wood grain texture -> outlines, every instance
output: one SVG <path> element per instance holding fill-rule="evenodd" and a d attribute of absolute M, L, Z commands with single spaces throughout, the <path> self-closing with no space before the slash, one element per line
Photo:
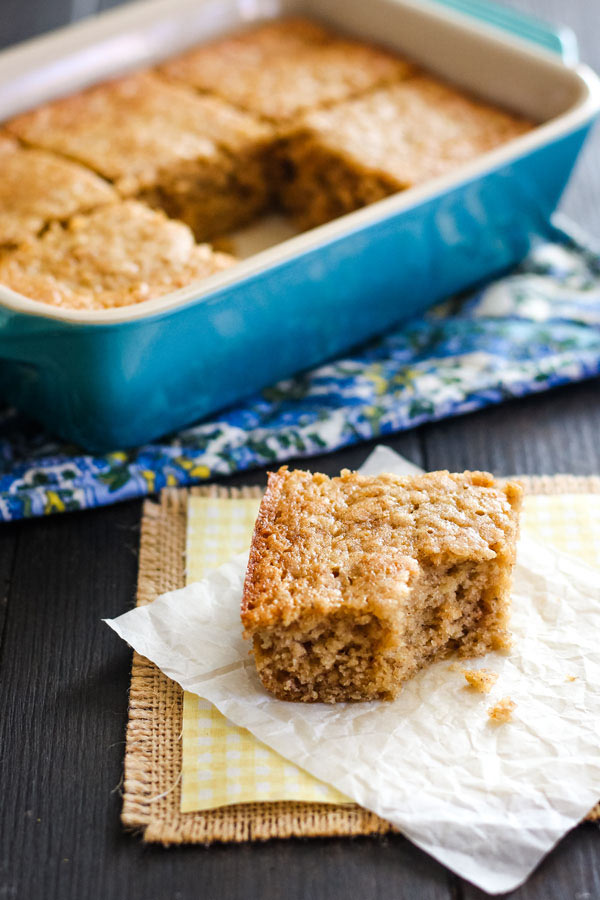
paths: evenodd
<path fill-rule="evenodd" d="M 594 824 L 586 824 L 580 826 L 565 837 L 550 855 L 543 861 L 524 886 L 518 890 L 506 894 L 498 895 L 499 900 L 568 900 L 597 900 L 600 896 L 600 834 L 598 826 Z M 464 882 L 461 892 L 461 900 L 483 900 L 489 895 Z"/>
<path fill-rule="evenodd" d="M 8 612 L 8 605 L 10 586 L 14 569 L 14 565 L 17 542 L 17 537 L 16 532 L 7 532 L 0 541 L 0 667 L 3 653 L 5 630 Z"/>
<path fill-rule="evenodd" d="M 99 616 L 116 614 L 131 604 L 136 577 L 139 503 L 103 511 L 23 524 L 11 530 L 16 537 L 15 563 L 9 591 L 9 604 L 1 666 L 3 709 L 0 719 L 0 745 L 2 749 L 2 819 L 0 859 L 3 865 L 0 896 L 25 898 L 50 897 L 92 897 L 91 889 L 110 865 L 106 855 L 118 830 L 119 792 L 130 654 L 126 646 L 118 646 Z"/>
<path fill-rule="evenodd" d="M 447 468 L 460 471 L 466 468 L 491 470 L 497 474 L 545 474 L 568 473 L 580 475 L 597 473 L 600 469 L 600 404 L 598 400 L 599 380 L 595 379 L 583 384 L 570 386 L 516 400 L 466 416 L 448 420 L 422 428 L 425 454 L 425 466 L 429 469 Z"/>
<path fill-rule="evenodd" d="M 0 897 L 29 900 L 192 900 L 199 897 L 232 900 L 349 900 L 477 900 L 484 895 L 450 874 L 402 838 L 271 842 L 262 845 L 180 848 L 145 847 L 121 829 L 119 793 L 131 652 L 99 619 L 125 611 L 132 603 L 135 589 L 137 540 L 140 504 L 130 503 L 103 510 L 4 527 L 0 535 L 0 676 L 2 704 L 0 719 L 2 826 L 0 830 Z M 600 473 L 600 407 L 596 380 L 388 438 L 387 443 L 424 467 L 490 468 L 499 473 Z M 600 835 L 596 826 L 581 826 L 565 838 L 524 887 L 509 896 L 521 900 L 595 900 L 600 897 Z M 78 15 L 117 4 L 115 0 L 0 0 L 0 47 L 57 26 Z M 512 5 L 573 26 L 579 32 L 583 58 L 600 70 L 600 8 L 597 0 L 513 0 Z M 595 131 L 565 197 L 564 208 L 576 220 L 600 237 L 600 134 Z M 333 474 L 343 467 L 357 468 L 372 448 L 373 442 L 310 460 L 309 467 Z M 229 484 L 265 484 L 265 469 L 222 480 Z"/>

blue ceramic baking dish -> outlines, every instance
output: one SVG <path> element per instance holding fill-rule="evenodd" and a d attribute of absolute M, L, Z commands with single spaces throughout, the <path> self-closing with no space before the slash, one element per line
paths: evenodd
<path fill-rule="evenodd" d="M 448 176 L 391 197 L 304 234 L 288 238 L 271 223 L 258 245 L 275 244 L 252 254 L 228 271 L 169 295 L 137 306 L 95 312 L 54 309 L 0 287 L 0 391 L 3 397 L 59 435 L 95 452 L 140 444 L 195 421 L 283 377 L 316 364 L 391 327 L 443 297 L 499 272 L 524 256 L 534 235 L 545 232 L 600 103 L 599 80 L 587 67 L 575 65 L 568 35 L 556 33 L 529 19 L 476 0 L 369 0 L 321 0 L 317 3 L 270 0 L 153 0 L 112 12 L 0 54 L 0 118 L 99 80 L 159 60 L 190 44 L 257 20 L 297 11 L 324 19 L 341 29 L 389 44 L 442 76 L 486 98 L 520 112 L 540 123 L 533 131 Z"/>

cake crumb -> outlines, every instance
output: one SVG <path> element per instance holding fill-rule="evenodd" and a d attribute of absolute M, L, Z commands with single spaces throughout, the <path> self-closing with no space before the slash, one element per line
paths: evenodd
<path fill-rule="evenodd" d="M 504 697 L 493 706 L 488 709 L 488 716 L 494 723 L 501 724 L 511 721 L 513 711 L 516 707 L 516 703 L 509 697 Z"/>
<path fill-rule="evenodd" d="M 572 676 L 567 676 L 565 680 L 568 682 L 573 682 L 578 679 L 577 678 L 576 676 L 570 675 Z"/>
<path fill-rule="evenodd" d="M 499 677 L 497 673 L 486 668 L 476 669 L 468 669 L 462 668 L 462 672 L 469 686 L 479 693 L 488 693 Z"/>

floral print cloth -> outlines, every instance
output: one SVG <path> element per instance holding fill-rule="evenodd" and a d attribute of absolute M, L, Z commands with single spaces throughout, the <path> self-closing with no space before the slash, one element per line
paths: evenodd
<path fill-rule="evenodd" d="M 486 286 L 438 306 L 351 355 L 275 385 L 234 408 L 161 441 L 137 449 L 93 456 L 57 441 L 9 408 L 0 414 L 0 521 L 94 507 L 152 493 L 166 486 L 186 485 L 258 466 L 277 464 L 291 457 L 308 456 L 460 413 L 600 374 L 600 254 L 580 239 L 558 231 L 556 241 L 537 243 L 526 260 L 510 274 Z"/>

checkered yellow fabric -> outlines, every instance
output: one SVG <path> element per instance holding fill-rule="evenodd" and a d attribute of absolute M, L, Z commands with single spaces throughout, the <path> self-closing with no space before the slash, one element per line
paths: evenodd
<path fill-rule="evenodd" d="M 188 812 L 243 802 L 285 800 L 343 803 L 347 800 L 332 788 L 318 781 L 259 742 L 247 731 L 232 724 L 209 703 L 185 692 L 183 718 L 183 750 L 181 812 Z M 187 582 L 200 580 L 205 573 L 248 547 L 259 503 L 258 499 L 226 499 L 190 497 L 188 509 L 187 558 Z M 570 494 L 527 496 L 522 517 L 522 530 L 542 541 L 583 559 L 591 565 L 600 565 L 600 495 Z"/>
<path fill-rule="evenodd" d="M 201 580 L 206 572 L 219 566 L 228 561 L 232 556 L 249 548 L 261 498 L 214 498 L 189 496 L 188 504 L 186 562 L 186 580 L 188 584 Z"/>
<path fill-rule="evenodd" d="M 554 495 L 535 495 L 526 497 L 521 523 L 522 530 L 546 544 L 554 546 L 564 552 L 582 559 L 591 566 L 600 566 L 600 494 L 558 494 Z"/>
<path fill-rule="evenodd" d="M 291 800 L 317 802 L 345 803 L 347 799 L 337 791 L 314 778 L 261 743 L 248 732 L 230 722 L 210 702 L 184 692 L 181 812 L 190 812 L 243 802 Z M 200 580 L 204 573 L 228 560 L 231 556 L 248 548 L 260 500 L 255 498 L 220 499 L 216 498 L 190 497 L 188 503 L 188 517 L 186 563 L 186 583 Z"/>

